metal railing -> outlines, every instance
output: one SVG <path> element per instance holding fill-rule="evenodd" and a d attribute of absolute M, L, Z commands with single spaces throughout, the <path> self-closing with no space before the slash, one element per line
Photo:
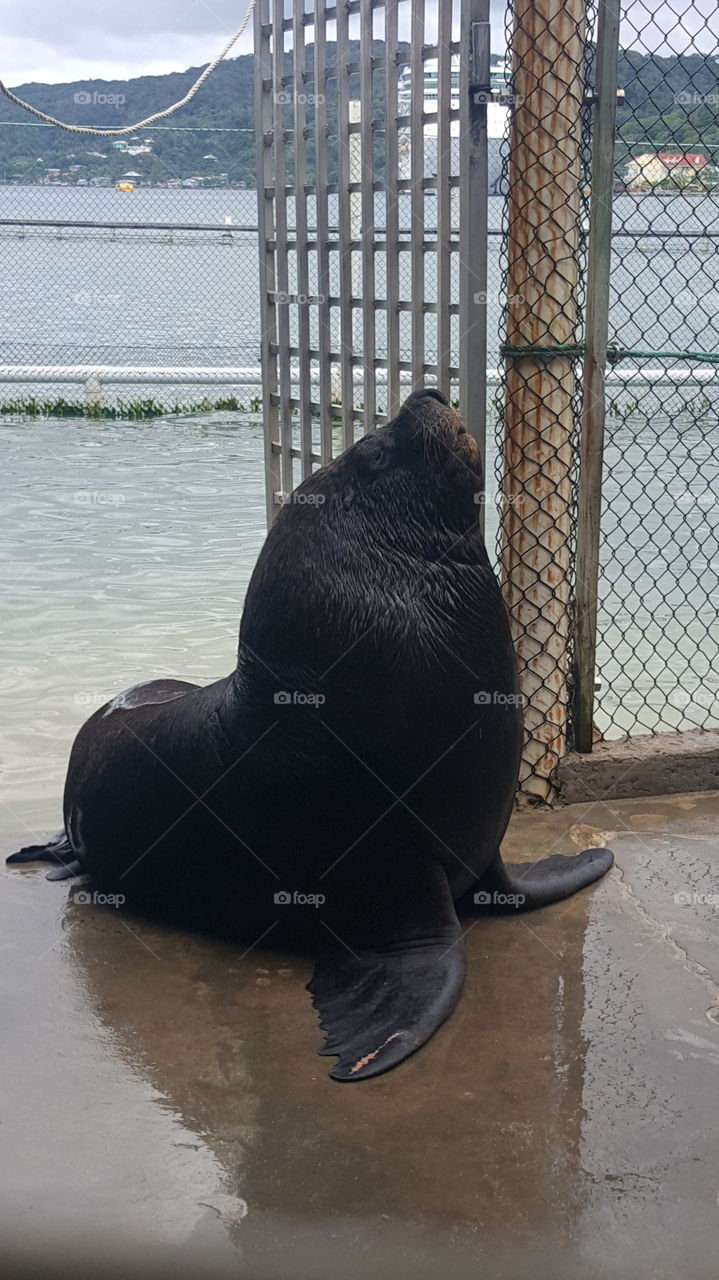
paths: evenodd
<path fill-rule="evenodd" d="M 488 0 L 394 3 L 350 1 L 330 12 L 319 2 L 287 19 L 279 0 L 260 0 L 255 11 L 256 90 L 265 427 L 269 519 L 297 480 L 365 430 L 393 415 L 408 388 L 432 382 L 458 402 L 470 428 L 483 445 L 486 396 L 487 184 L 486 101 L 472 91 L 478 79 L 489 83 Z M 436 101 L 427 104 L 423 85 L 429 73 L 436 82 Z M 404 89 L 414 86 L 404 102 L 400 90 L 400 67 Z"/>

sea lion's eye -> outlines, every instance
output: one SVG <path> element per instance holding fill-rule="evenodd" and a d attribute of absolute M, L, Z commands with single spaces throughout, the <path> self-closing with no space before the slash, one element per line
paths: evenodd
<path fill-rule="evenodd" d="M 374 457 L 370 460 L 369 467 L 370 471 L 377 472 L 387 469 L 390 464 L 390 451 L 384 445 L 380 445 L 378 450 Z"/>
<path fill-rule="evenodd" d="M 390 465 L 391 457 L 391 452 L 384 441 L 375 435 L 368 437 L 362 443 L 362 459 L 368 471 L 373 473 L 383 471 Z"/>

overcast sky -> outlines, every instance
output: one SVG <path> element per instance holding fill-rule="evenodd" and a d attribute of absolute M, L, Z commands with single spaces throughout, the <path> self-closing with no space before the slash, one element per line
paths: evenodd
<path fill-rule="evenodd" d="M 204 64 L 214 57 L 241 21 L 247 0 L 118 0 L 93 0 L 75 0 L 3 0 L 0 9 L 0 79 L 10 86 L 31 82 L 52 83 L 93 79 L 125 79 L 144 74 L 159 74 Z M 719 0 L 674 0 L 674 11 L 661 0 L 623 0 L 633 22 L 623 30 L 622 44 L 656 49 L 664 53 L 692 48 L 716 54 L 719 25 Z M 492 0 L 494 50 L 499 51 L 503 42 L 504 0 Z M 252 22 L 232 55 L 252 50 Z M 670 48 L 663 44 L 663 34 L 670 40 Z M 636 31 L 644 33 L 639 43 L 636 38 Z"/>
<path fill-rule="evenodd" d="M 135 0 L 71 0 L 2 0 L 0 7 L 0 79 L 10 86 L 31 82 L 54 83 L 88 79 L 124 79 L 144 74 L 160 74 L 205 64 L 218 53 L 242 19 L 246 0 Z M 252 24 L 251 20 L 247 32 L 232 54 L 252 51 Z"/>

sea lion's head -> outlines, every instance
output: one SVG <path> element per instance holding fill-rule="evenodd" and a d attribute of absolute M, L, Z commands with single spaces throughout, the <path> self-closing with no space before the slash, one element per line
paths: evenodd
<path fill-rule="evenodd" d="M 390 654 L 403 651 L 402 637 L 409 629 L 417 646 L 425 633 L 428 648 L 436 647 L 440 614 L 443 627 L 456 610 L 457 593 L 475 609 L 465 572 L 460 586 L 456 579 L 457 566 L 480 565 L 485 576 L 489 566 L 478 517 L 482 487 L 480 451 L 459 417 L 439 390 L 413 392 L 393 420 L 364 437 L 296 487 L 280 511 L 261 552 L 246 598 L 240 634 L 247 651 L 260 654 L 267 670 L 315 668 L 320 660 L 329 668 L 350 647 L 358 663 L 368 659 L 357 637 L 368 634 L 370 646 Z M 407 615 L 395 607 L 401 595 L 411 601 Z M 429 604 L 428 568 L 431 564 L 433 603 Z M 424 632 L 420 614 L 427 614 Z M 456 643 L 459 627 L 452 631 Z"/>
<path fill-rule="evenodd" d="M 367 537 L 387 548 L 430 553 L 442 542 L 453 540 L 477 525 L 478 503 L 482 485 L 480 449 L 444 395 L 434 388 L 411 393 L 394 419 L 362 438 L 333 461 L 306 479 L 291 495 L 277 522 L 305 530 L 342 530 L 344 536 L 361 537 L 364 526 L 372 525 Z"/>

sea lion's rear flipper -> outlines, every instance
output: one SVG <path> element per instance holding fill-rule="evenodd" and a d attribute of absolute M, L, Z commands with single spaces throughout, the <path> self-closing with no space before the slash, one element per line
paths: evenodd
<path fill-rule="evenodd" d="M 319 928 L 322 935 L 310 991 L 327 1039 L 322 1053 L 340 1058 L 329 1074 L 340 1081 L 362 1080 L 383 1073 L 416 1051 L 452 1012 L 461 992 L 465 969 L 462 937 L 445 871 L 439 863 L 421 854 L 405 867 L 363 866 L 361 881 L 343 880 L 341 907 L 333 906 L 328 888 L 329 919 Z"/>
<path fill-rule="evenodd" d="M 63 865 L 56 867 L 47 873 L 46 878 L 49 881 L 58 881 L 77 877 L 82 875 L 84 870 L 80 862 L 76 860 Z"/>
<path fill-rule="evenodd" d="M 474 888 L 460 901 L 459 910 L 477 910 L 492 913 L 514 912 L 518 910 L 531 910 L 567 898 L 602 877 L 612 866 L 614 859 L 612 852 L 605 848 L 589 848 L 578 854 L 569 856 L 554 854 L 536 862 L 504 864 L 499 854 Z"/>
<path fill-rule="evenodd" d="M 66 878 L 65 870 L 75 863 L 76 855 L 71 846 L 64 828 L 44 844 L 27 846 L 8 856 L 6 860 L 7 864 L 13 864 L 43 861 L 56 863 L 63 874 L 49 873 L 47 878 Z M 69 874 L 77 874 L 73 869 Z"/>

